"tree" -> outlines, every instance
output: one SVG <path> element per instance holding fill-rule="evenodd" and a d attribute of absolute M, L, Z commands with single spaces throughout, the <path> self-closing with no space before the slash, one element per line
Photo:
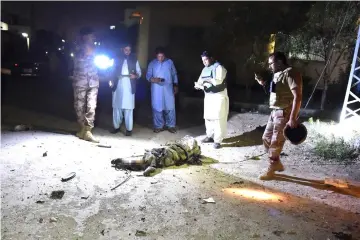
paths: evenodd
<path fill-rule="evenodd" d="M 243 66 L 245 84 L 247 91 L 247 99 L 249 99 L 251 92 L 250 84 L 253 80 L 253 73 L 254 67 L 267 61 L 268 52 L 267 51 L 267 46 L 269 42 L 270 35 L 277 32 L 289 32 L 300 27 L 305 20 L 305 15 L 311 3 L 307 2 L 232 2 L 225 5 L 215 17 L 213 29 L 211 36 L 210 48 L 217 50 L 217 55 L 223 55 L 227 58 L 231 58 L 238 65 Z"/>
<path fill-rule="evenodd" d="M 351 53 L 354 47 L 356 40 L 355 24 L 359 17 L 360 7 L 360 2 L 351 1 L 341 2 L 329 1 L 331 2 L 317 2 L 313 4 L 307 14 L 307 20 L 304 25 L 291 33 L 292 36 L 289 42 L 291 53 L 297 56 L 302 55 L 306 60 L 310 60 L 314 57 L 320 58 L 324 64 L 323 74 L 317 73 L 323 82 L 323 86 L 320 108 L 322 111 L 325 106 L 327 92 L 329 83 L 333 82 L 337 76 L 334 76 L 334 70 L 343 64 L 340 60 L 352 55 Z"/>

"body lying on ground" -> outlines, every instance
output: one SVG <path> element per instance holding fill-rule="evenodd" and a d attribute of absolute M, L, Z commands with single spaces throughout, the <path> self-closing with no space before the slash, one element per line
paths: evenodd
<path fill-rule="evenodd" d="M 112 160 L 111 163 L 116 169 L 133 170 L 137 171 L 142 170 L 144 171 L 144 175 L 147 176 L 158 168 L 183 165 L 183 164 L 198 165 L 202 164 L 200 157 L 201 157 L 201 149 L 194 137 L 186 136 L 180 140 L 173 143 L 167 143 L 164 147 L 160 148 L 154 148 L 150 150 L 146 150 L 144 154 L 141 159 L 135 159 L 127 158 L 129 159 L 120 158 Z"/>

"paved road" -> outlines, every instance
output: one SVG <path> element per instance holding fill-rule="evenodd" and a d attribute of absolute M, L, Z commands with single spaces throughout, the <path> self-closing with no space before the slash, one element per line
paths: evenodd
<path fill-rule="evenodd" d="M 150 130 L 142 129 L 142 135 L 131 139 L 119 136 L 106 139 L 112 145 L 111 149 L 99 148 L 92 144 L 77 140 L 73 135 L 42 132 L 15 132 L 6 131 L 6 125 L 2 132 L 1 171 L 1 239 L 29 240 L 34 239 L 84 239 L 88 240 L 103 239 L 226 239 L 276 239 L 307 240 L 336 239 L 333 232 L 351 232 L 354 239 L 359 239 L 359 215 L 354 214 L 268 189 L 241 179 L 229 176 L 206 166 L 200 166 L 178 169 L 167 169 L 152 178 L 140 177 L 138 172 L 132 172 L 130 180 L 114 191 L 109 190 L 128 176 L 124 171 L 117 171 L 111 168 L 110 160 L 116 157 L 124 157 L 139 153 L 140 149 L 150 148 L 166 142 L 167 136 L 153 137 Z M 51 192 L 56 190 L 64 190 L 65 194 L 61 200 L 49 199 Z M 73 180 L 63 183 L 60 178 L 70 172 L 76 172 L 77 176 Z M 203 204 L 202 199 L 213 197 L 216 203 Z M 146 237 L 135 237 L 136 231 L 145 231 Z M 47 156 L 43 157 L 43 152 L 47 152 Z M 150 138 L 144 138 L 147 133 Z"/>
<path fill-rule="evenodd" d="M 96 134 L 113 147 L 109 149 L 99 148 L 92 144 L 77 139 L 66 131 L 61 134 L 44 131 L 12 132 L 6 122 L 2 125 L 1 178 L 1 239 L 27 239 L 164 239 L 276 239 L 307 240 L 336 239 L 334 232 L 350 232 L 354 239 L 360 239 L 359 215 L 279 192 L 223 173 L 205 166 L 165 170 L 152 178 L 145 178 L 132 171 L 130 180 L 114 191 L 109 190 L 128 176 L 125 172 L 112 169 L 109 161 L 114 158 L 130 156 L 190 133 L 199 136 L 204 132 L 202 127 L 188 128 L 184 126 L 176 136 L 166 132 L 155 136 L 147 125 L 138 125 L 133 138 L 127 138 L 121 135 L 110 136 L 106 129 L 96 128 Z M 30 80 L 14 81 L 11 85 L 12 93 L 6 97 L 7 103 L 31 110 L 50 113 L 53 117 L 37 114 L 19 115 L 18 121 L 29 119 L 51 125 L 59 125 L 69 130 L 76 125 L 72 114 L 71 85 L 67 82 L 43 82 Z M 66 195 L 60 200 L 53 200 L 48 197 L 55 190 L 64 190 Z M 77 176 L 71 181 L 64 183 L 60 181 L 61 177 L 70 172 L 76 172 Z M 213 197 L 216 203 L 203 204 L 202 199 Z M 213 151 L 204 145 L 204 151 Z M 230 157 L 231 152 L 224 150 Z M 47 152 L 47 156 L 43 157 L 43 152 Z M 135 236 L 146 233 L 143 237 Z"/>

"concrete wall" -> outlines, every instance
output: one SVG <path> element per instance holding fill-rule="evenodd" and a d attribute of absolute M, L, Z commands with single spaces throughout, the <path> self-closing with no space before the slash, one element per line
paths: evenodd
<path fill-rule="evenodd" d="M 299 60 L 301 61 L 296 61 L 296 63 L 294 63 L 294 66 L 299 68 L 299 70 L 301 70 L 303 75 L 311 78 L 312 80 L 309 85 L 315 85 L 317 81 L 325 66 L 325 62 L 323 61 L 312 61 L 305 63 L 307 62 Z M 347 67 L 352 63 L 348 61 L 348 53 L 343 56 L 342 56 L 335 67 L 335 69 L 333 64 L 329 63 L 328 69 L 334 69 L 331 75 L 331 80 L 330 84 L 341 83 L 339 82 L 343 79 L 340 78 L 341 73 L 345 72 Z M 331 63 L 332 62 L 333 62 L 338 58 L 340 54 L 336 52 L 334 52 Z M 320 81 L 317 87 L 319 89 L 323 89 L 324 85 L 324 81 Z"/>
<path fill-rule="evenodd" d="M 174 26 L 204 27 L 205 28 L 211 25 L 213 16 L 214 14 L 212 10 L 195 8 L 191 9 L 179 8 L 151 8 L 151 22 L 150 26 L 149 47 L 149 56 L 154 56 L 154 51 L 157 46 L 167 46 L 170 44 L 169 39 L 170 28 Z M 196 39 L 193 40 L 196 41 Z"/>

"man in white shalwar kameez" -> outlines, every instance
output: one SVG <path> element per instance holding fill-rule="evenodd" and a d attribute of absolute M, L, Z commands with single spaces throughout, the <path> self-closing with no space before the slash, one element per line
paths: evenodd
<path fill-rule="evenodd" d="M 112 132 L 113 134 L 120 132 L 120 127 L 124 119 L 126 130 L 126 136 L 131 136 L 133 128 L 133 111 L 135 107 L 135 102 L 136 84 L 137 80 L 141 77 L 141 69 L 139 63 L 134 55 L 131 54 L 131 45 L 126 45 L 122 50 L 123 55 L 116 59 L 115 63 L 114 76 L 114 80 L 110 81 L 110 86 L 113 90 L 112 102 L 113 112 L 113 123 L 114 129 Z"/>
<path fill-rule="evenodd" d="M 215 61 L 209 53 L 205 51 L 201 56 L 203 63 L 205 66 L 197 82 L 195 82 L 195 89 L 199 89 L 204 90 L 205 94 L 204 103 L 204 116 L 206 129 L 206 133 L 207 137 L 201 142 L 205 143 L 214 143 L 214 148 L 217 149 L 221 147 L 221 143 L 227 134 L 227 122 L 229 110 L 229 100 L 227 92 L 226 83 L 226 78 L 227 70 L 219 63 Z"/>

